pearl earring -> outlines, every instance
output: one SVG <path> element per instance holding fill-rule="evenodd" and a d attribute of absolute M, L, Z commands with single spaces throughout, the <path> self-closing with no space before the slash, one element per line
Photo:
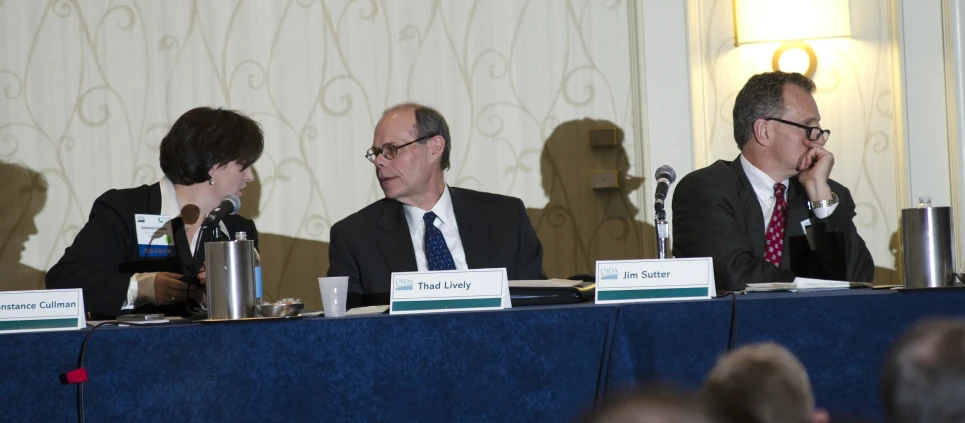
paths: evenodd
<path fill-rule="evenodd" d="M 209 184 L 212 185 L 216 184 L 215 183 L 213 179 L 213 178 L 212 176 L 209 180 Z"/>

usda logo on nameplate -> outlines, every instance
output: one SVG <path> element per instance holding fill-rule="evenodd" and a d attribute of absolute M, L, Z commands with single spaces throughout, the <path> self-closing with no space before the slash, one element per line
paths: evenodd
<path fill-rule="evenodd" d="M 596 303 L 601 304 L 612 303 L 645 302 L 711 298 L 716 295 L 716 290 L 713 272 L 712 259 L 708 258 L 689 258 L 642 260 L 623 260 L 597 261 L 596 278 Z"/>
<path fill-rule="evenodd" d="M 396 281 L 395 290 L 400 291 L 411 291 L 413 286 L 412 279 L 403 278 Z"/>

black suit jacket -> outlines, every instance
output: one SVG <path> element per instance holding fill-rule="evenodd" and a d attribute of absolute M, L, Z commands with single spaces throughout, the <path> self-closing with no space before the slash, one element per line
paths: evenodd
<path fill-rule="evenodd" d="M 874 276 L 873 260 L 864 242 L 858 234 L 852 220 L 855 215 L 855 204 L 848 189 L 834 181 L 829 180 L 830 189 L 839 196 L 839 203 L 834 212 L 825 219 L 817 219 L 807 207 L 808 198 L 803 187 L 795 177 L 790 179 L 787 193 L 788 213 L 781 267 L 777 267 L 764 260 L 765 238 L 764 219 L 760 204 L 738 158 L 732 162 L 720 161 L 684 176 L 675 190 L 673 201 L 673 249 L 675 257 L 712 257 L 717 288 L 721 290 L 743 290 L 747 283 L 768 282 L 790 282 L 797 276 L 846 281 L 871 282 Z M 801 223 L 804 219 L 810 219 L 815 248 L 811 250 Z"/>
<path fill-rule="evenodd" d="M 388 304 L 391 272 L 418 271 L 411 237 L 402 204 L 394 200 L 382 199 L 349 216 L 331 227 L 328 276 L 349 276 L 348 306 Z M 506 267 L 508 280 L 546 279 L 542 271 L 542 247 L 527 215 L 522 201 L 517 198 L 449 187 L 452 205 L 469 269 Z"/>
<path fill-rule="evenodd" d="M 60 261 L 50 269 L 46 276 L 46 287 L 50 289 L 83 288 L 85 309 L 94 316 L 110 317 L 128 313 L 154 313 L 161 312 L 171 315 L 184 315 L 187 307 L 182 303 L 165 306 L 146 305 L 130 310 L 120 310 L 126 299 L 130 280 L 134 273 L 169 272 L 180 274 L 194 274 L 203 266 L 205 252 L 203 243 L 214 238 L 209 230 L 203 232 L 197 254 L 192 258 L 183 222 L 180 217 L 171 220 L 175 241 L 175 254 L 171 257 L 140 257 L 134 220 L 134 214 L 159 214 L 161 210 L 160 183 L 133 188 L 108 191 L 95 200 L 88 221 L 75 238 L 72 245 L 66 249 Z M 223 221 L 231 239 L 238 230 L 247 232 L 248 239 L 257 241 L 257 231 L 252 221 L 237 215 L 229 215 Z"/>

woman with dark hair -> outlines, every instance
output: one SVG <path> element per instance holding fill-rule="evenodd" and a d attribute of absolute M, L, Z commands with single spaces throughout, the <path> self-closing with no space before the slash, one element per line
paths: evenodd
<path fill-rule="evenodd" d="M 237 215 L 229 215 L 215 228 L 200 230 L 203 218 L 229 194 L 240 197 L 245 186 L 254 180 L 251 166 L 260 156 L 264 147 L 263 133 L 255 121 L 235 111 L 200 107 L 187 112 L 176 121 L 160 144 L 160 165 L 165 176 L 157 183 L 134 188 L 108 191 L 95 200 L 88 221 L 59 261 L 46 275 L 47 289 L 83 288 L 85 309 L 91 316 L 110 317 L 131 313 L 164 313 L 168 315 L 185 315 L 188 311 L 186 300 L 200 301 L 203 296 L 203 271 L 199 275 L 204 263 L 204 243 L 218 237 L 222 240 L 234 239 L 235 233 L 243 231 L 257 244 L 257 232 L 253 221 Z"/>

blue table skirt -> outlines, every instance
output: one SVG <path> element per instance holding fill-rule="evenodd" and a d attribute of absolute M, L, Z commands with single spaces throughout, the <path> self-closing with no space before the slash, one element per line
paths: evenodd
<path fill-rule="evenodd" d="M 627 304 L 620 306 L 608 367 L 607 378 L 604 386 L 606 398 L 614 398 L 616 393 L 655 381 L 676 385 L 682 389 L 698 388 L 708 369 L 708 365 L 714 363 L 720 353 L 726 351 L 731 311 L 731 300 L 727 298 L 709 300 Z"/>
<path fill-rule="evenodd" d="M 91 338 L 84 364 L 91 376 L 85 388 L 88 421 L 442 421 L 567 421 L 594 406 L 601 374 L 605 374 L 605 350 L 615 319 L 616 307 L 587 306 L 547 307 L 491 312 L 274 321 L 98 329 Z M 0 335 L 0 398 L 4 399 L 0 420 L 33 421 L 76 421 L 75 387 L 59 385 L 58 374 L 74 368 L 84 331 Z"/>
<path fill-rule="evenodd" d="M 915 322 L 928 317 L 948 317 L 965 315 L 965 290 L 942 290 L 907 292 L 887 290 L 852 290 L 806 293 L 751 293 L 734 297 L 700 301 L 624 305 L 620 307 L 605 385 L 605 398 L 613 398 L 615 393 L 631 387 L 645 386 L 655 379 L 687 389 L 697 389 L 718 358 L 727 351 L 732 306 L 737 309 L 736 332 L 737 346 L 768 340 L 785 345 L 802 361 L 809 373 L 818 406 L 829 410 L 833 416 L 880 419 L 880 374 L 886 354 L 895 339 Z"/>
<path fill-rule="evenodd" d="M 818 405 L 838 415 L 880 418 L 879 375 L 886 352 L 897 336 L 923 317 L 965 315 L 965 290 L 910 292 L 857 290 L 813 293 L 761 293 L 701 301 L 682 301 L 614 306 L 583 305 L 430 315 L 361 317 L 99 329 L 92 338 L 85 364 L 91 375 L 85 389 L 89 421 L 563 421 L 567 421 L 625 389 L 658 380 L 696 389 L 728 345 L 732 313 L 736 309 L 736 344 L 773 341 L 786 345 L 808 368 Z M 58 374 L 74 368 L 85 330 L 0 336 L 0 421 L 76 421 L 75 387 L 59 385 Z"/>
<path fill-rule="evenodd" d="M 802 362 L 808 371 L 818 406 L 829 410 L 831 415 L 870 418 L 880 422 L 883 417 L 880 401 L 880 377 L 885 358 L 893 342 L 916 321 L 931 317 L 960 317 L 965 314 L 965 290 L 941 290 L 908 292 L 855 290 L 844 294 L 829 292 L 809 294 L 755 294 L 738 298 L 738 338 L 740 343 L 747 343 L 772 340 L 788 347 Z"/>

